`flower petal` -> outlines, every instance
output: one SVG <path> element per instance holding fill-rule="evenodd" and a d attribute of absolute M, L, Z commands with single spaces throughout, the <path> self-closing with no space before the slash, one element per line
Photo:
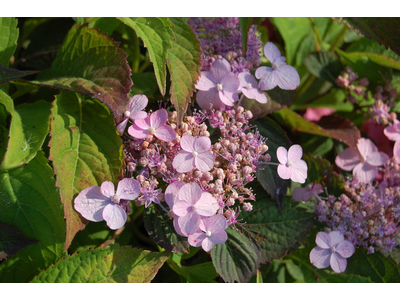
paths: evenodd
<path fill-rule="evenodd" d="M 132 96 L 129 100 L 128 109 L 131 113 L 136 112 L 142 111 L 147 105 L 148 103 L 148 99 L 146 95 L 139 94 Z"/>
<path fill-rule="evenodd" d="M 267 42 L 264 47 L 264 54 L 270 62 L 276 62 L 274 61 L 280 57 L 281 57 L 281 53 L 277 47 L 271 42 Z"/>
<path fill-rule="evenodd" d="M 180 188 L 185 184 L 184 182 L 180 181 L 176 181 L 170 184 L 169 184 L 165 191 L 164 197 L 167 204 L 170 208 L 171 210 L 173 207 L 175 202 L 178 201 L 178 196 Z"/>
<path fill-rule="evenodd" d="M 294 162 L 295 162 L 301 159 L 302 155 L 303 155 L 303 151 L 301 146 L 296 144 L 294 145 L 293 145 L 289 148 L 287 156 L 289 161 Z"/>
<path fill-rule="evenodd" d="M 126 222 L 127 217 L 126 213 L 119 205 L 112 203 L 111 203 L 105 207 L 103 211 L 103 217 L 106 222 L 108 227 L 113 230 L 119 229 L 119 228 L 123 227 Z"/>
<path fill-rule="evenodd" d="M 311 264 L 312 264 L 319 269 L 325 268 L 329 266 L 330 264 L 331 251 L 328 249 L 323 249 L 317 246 L 318 247 L 313 248 L 309 256 Z"/>
<path fill-rule="evenodd" d="M 357 147 L 360 153 L 364 159 L 374 152 L 378 152 L 378 150 L 377 148 L 370 139 L 360 138 L 357 143 Z"/>
<path fill-rule="evenodd" d="M 74 206 L 75 210 L 79 212 L 84 218 L 90 221 L 97 222 L 104 220 L 102 214 L 104 207 L 111 203 L 109 198 L 105 196 L 101 193 L 100 187 L 96 186 L 90 186 L 81 191 L 74 201 Z"/>
<path fill-rule="evenodd" d="M 270 90 L 276 87 L 280 81 L 280 79 L 276 72 L 276 71 L 269 67 L 261 67 L 257 69 L 255 74 L 257 78 L 260 78 L 259 85 L 258 83 L 258 88 L 261 90 L 266 90 L 264 91 Z M 262 74 L 265 76 L 260 77 L 256 75 L 258 74 L 258 75 Z M 260 71 L 258 70 L 261 69 Z M 256 72 L 259 71 L 258 73 Z"/>
<path fill-rule="evenodd" d="M 175 216 L 173 220 L 173 225 L 175 230 L 179 235 L 187 237 L 187 235 L 182 232 L 180 227 L 179 226 L 179 221 L 178 221 L 180 217 L 179 216 Z"/>
<path fill-rule="evenodd" d="M 175 157 L 173 160 L 172 164 L 175 169 L 180 173 L 186 173 L 192 171 L 195 167 L 195 159 L 192 153 L 187 152 L 183 150 L 181 150 Z"/>
<path fill-rule="evenodd" d="M 173 210 L 174 214 L 180 217 L 186 216 L 188 213 L 189 208 L 193 205 L 187 201 L 183 200 L 179 200 L 177 201 L 176 201 L 173 207 Z"/>
<path fill-rule="evenodd" d="M 238 98 L 238 94 L 236 93 L 231 93 L 227 91 L 222 91 L 224 90 L 220 91 L 219 92 L 219 98 L 222 103 L 228 106 L 233 106 L 235 102 Z"/>
<path fill-rule="evenodd" d="M 215 215 L 216 213 L 219 208 L 218 202 L 210 193 L 206 192 L 202 192 L 202 194 L 200 198 L 195 205 L 196 205 L 196 211 L 199 215 L 208 217 L 209 216 Z"/>
<path fill-rule="evenodd" d="M 195 151 L 199 153 L 205 152 L 210 150 L 211 148 L 211 142 L 210 138 L 205 136 L 202 136 L 196 139 L 194 137 L 194 142 L 192 143 L 193 147 L 193 150 L 191 151 Z"/>
<path fill-rule="evenodd" d="M 142 111 L 138 111 L 136 112 L 132 112 L 129 117 L 131 120 L 140 119 L 144 119 L 148 117 L 148 114 L 146 112 Z"/>
<path fill-rule="evenodd" d="M 195 152 L 195 147 L 194 145 L 196 141 L 196 138 L 190 135 L 191 134 L 187 134 L 183 136 L 182 137 L 180 141 L 180 145 L 182 149 L 190 153 L 192 153 L 194 150 Z M 199 151 L 196 148 L 196 150 L 198 153 Z"/>
<path fill-rule="evenodd" d="M 307 189 L 307 188 L 300 187 L 296 187 L 292 192 L 291 195 L 293 200 L 297 202 L 306 201 L 310 200 L 304 200 L 305 195 L 308 190 Z"/>
<path fill-rule="evenodd" d="M 176 133 L 173 129 L 173 128 L 168 125 L 160 125 L 155 131 L 154 135 L 159 139 L 166 142 L 170 142 L 176 139 Z"/>
<path fill-rule="evenodd" d="M 332 244 L 331 242 L 331 238 L 329 234 L 325 232 L 318 232 L 317 236 L 316 237 L 316 242 L 317 246 L 323 249 L 330 249 Z"/>
<path fill-rule="evenodd" d="M 200 228 L 205 231 L 209 231 L 224 230 L 227 228 L 227 223 L 226 218 L 221 215 L 214 215 L 210 217 L 202 219 L 202 225 L 200 225 Z"/>
<path fill-rule="evenodd" d="M 133 137 L 139 139 L 145 139 L 149 134 L 147 129 L 143 129 L 139 127 L 135 124 L 132 124 L 128 129 L 128 133 Z M 142 120 L 135 120 L 135 122 L 140 121 Z"/>
<path fill-rule="evenodd" d="M 210 152 L 203 152 L 194 157 L 194 163 L 197 169 L 203 172 L 209 171 L 214 167 L 215 159 L 214 155 Z"/>
<path fill-rule="evenodd" d="M 332 231 L 329 233 L 331 244 L 330 242 L 330 247 L 335 247 L 344 240 L 344 235 L 339 231 Z"/>
<path fill-rule="evenodd" d="M 360 162 L 360 158 L 355 150 L 351 148 L 347 148 L 343 151 L 336 157 L 335 162 L 338 167 L 346 171 L 352 171 Z"/>
<path fill-rule="evenodd" d="M 165 124 L 168 118 L 168 114 L 166 110 L 164 109 L 159 109 L 150 115 L 150 126 L 151 126 L 155 129 Z"/>
<path fill-rule="evenodd" d="M 277 168 L 277 172 L 280 178 L 281 177 L 283 179 L 290 179 L 292 175 L 292 172 L 290 168 L 285 165 L 280 164 Z"/>
<path fill-rule="evenodd" d="M 188 240 L 189 244 L 194 247 L 200 247 L 203 241 L 206 237 L 205 233 L 200 230 L 199 230 L 194 233 L 190 235 L 189 234 Z"/>
<path fill-rule="evenodd" d="M 384 134 L 386 135 L 389 140 L 396 141 L 400 140 L 400 123 L 395 123 L 395 124 L 391 126 L 387 126 L 384 130 Z"/>
<path fill-rule="evenodd" d="M 223 77 L 220 83 L 222 86 L 223 91 L 225 91 L 231 93 L 236 93 L 238 90 L 240 86 L 240 81 L 236 75 L 234 73 L 230 72 Z"/>
<path fill-rule="evenodd" d="M 400 159 L 400 142 L 396 141 L 398 142 L 395 142 L 393 149 L 393 156 L 399 159 Z"/>
<path fill-rule="evenodd" d="M 194 233 L 198 230 L 200 221 L 200 216 L 194 211 L 190 212 L 188 212 L 185 216 L 181 217 L 179 217 L 178 222 L 180 228 L 182 233 L 186 234 L 184 235 L 189 235 Z M 176 206 L 179 201 L 174 205 Z"/>
<path fill-rule="evenodd" d="M 378 167 L 372 166 L 367 163 L 359 163 L 353 170 L 353 176 L 355 176 L 359 181 L 364 183 L 368 183 L 374 180 L 376 177 L 378 173 Z"/>
<path fill-rule="evenodd" d="M 215 83 L 221 83 L 224 77 L 229 74 L 231 73 L 231 68 L 229 62 L 224 58 L 220 58 L 215 60 L 210 69 L 210 71 L 214 77 L 216 81 Z"/>
<path fill-rule="evenodd" d="M 289 65 L 284 65 L 277 68 L 274 73 L 278 78 L 277 82 L 279 87 L 282 89 L 287 90 L 293 90 L 295 89 L 299 86 L 300 82 L 300 78 L 298 73 L 297 70 L 293 67 Z"/>
<path fill-rule="evenodd" d="M 390 157 L 386 154 L 382 152 L 374 152 L 372 153 L 366 157 L 366 162 L 371 165 L 374 166 L 380 166 L 385 164 L 389 158 Z"/>
<path fill-rule="evenodd" d="M 330 260 L 330 264 L 334 272 L 339 273 L 340 273 L 344 272 L 347 266 L 347 259 L 342 257 L 341 255 L 337 253 L 333 253 L 331 256 Z"/>
<path fill-rule="evenodd" d="M 144 119 L 138 119 L 134 121 L 134 124 L 139 128 L 142 130 L 146 130 L 151 126 L 150 123 L 150 117 L 148 116 Z"/>
<path fill-rule="evenodd" d="M 179 192 L 179 200 L 184 200 L 191 204 L 196 204 L 196 203 L 202 196 L 203 192 L 197 183 L 191 182 L 193 183 L 188 183 L 181 187 L 180 191 Z"/>
<path fill-rule="evenodd" d="M 215 244 L 221 244 L 226 242 L 228 238 L 227 233 L 223 230 L 215 230 L 217 231 L 213 231 L 211 236 L 208 238 Z"/>
<path fill-rule="evenodd" d="M 208 237 L 206 237 L 202 242 L 202 244 L 201 244 L 204 251 L 208 252 L 209 251 L 213 248 L 214 244 L 210 238 Z"/>
<path fill-rule="evenodd" d="M 126 119 L 119 123 L 116 127 L 116 128 L 119 132 L 121 136 L 124 133 L 127 123 L 129 119 L 127 117 Z"/>
<path fill-rule="evenodd" d="M 340 242 L 336 248 L 336 252 L 340 254 L 343 258 L 347 258 L 351 257 L 354 253 L 355 252 L 355 248 L 353 244 L 349 241 L 345 240 L 341 242 Z"/>
<path fill-rule="evenodd" d="M 284 147 L 280 146 L 277 150 L 277 158 L 280 164 L 286 164 L 288 160 L 288 152 Z"/>
<path fill-rule="evenodd" d="M 203 91 L 207 91 L 213 89 L 217 88 L 216 87 L 217 82 L 214 76 L 211 72 L 206 71 L 202 71 L 197 83 L 195 85 L 196 89 Z"/>
<path fill-rule="evenodd" d="M 292 164 L 290 167 L 292 173 L 291 178 L 291 180 L 295 182 L 304 183 L 306 178 L 307 178 L 307 173 L 308 167 L 305 161 L 301 160 L 299 160 Z"/>
<path fill-rule="evenodd" d="M 133 200 L 137 198 L 139 194 L 140 190 L 140 183 L 136 180 L 132 178 L 123 178 L 118 184 L 117 190 L 116 194 L 122 199 L 129 200 Z"/>
<path fill-rule="evenodd" d="M 212 107 L 218 110 L 224 111 L 225 109 L 225 104 L 220 100 L 219 93 L 216 89 L 212 89 L 208 91 L 198 91 L 197 94 L 197 102 L 201 109 L 209 111 L 212 104 Z"/>
<path fill-rule="evenodd" d="M 106 181 L 101 184 L 100 190 L 103 195 L 110 198 L 115 195 L 115 188 L 113 183 L 109 181 Z"/>

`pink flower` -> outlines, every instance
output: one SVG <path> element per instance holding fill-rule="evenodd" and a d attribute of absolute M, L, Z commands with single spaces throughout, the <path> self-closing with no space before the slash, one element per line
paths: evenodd
<path fill-rule="evenodd" d="M 170 208 L 169 215 L 173 220 L 173 224 L 176 231 L 179 235 L 188 237 L 187 236 L 187 235 L 182 232 L 180 228 L 178 223 L 179 217 L 174 214 L 173 209 L 174 205 L 178 200 L 179 202 L 179 192 L 181 187 L 185 185 L 185 183 L 180 181 L 176 181 L 168 185 L 168 186 L 165 191 L 164 197 L 167 204 Z"/>
<path fill-rule="evenodd" d="M 178 172 L 182 173 L 186 173 L 191 171 L 195 168 L 203 172 L 209 171 L 213 168 L 215 159 L 214 155 L 209 151 L 211 148 L 211 142 L 210 138 L 204 136 L 197 138 L 190 135 L 184 135 L 180 141 L 181 148 L 182 148 L 176 156 L 173 161 L 173 166 Z"/>
<path fill-rule="evenodd" d="M 229 106 L 233 106 L 238 97 L 237 92 L 240 84 L 239 80 L 235 74 L 231 72 L 231 68 L 229 62 L 223 58 L 219 58 L 214 62 L 209 71 L 202 71 L 199 79 L 195 87 L 199 90 L 197 93 L 197 101 L 200 107 L 204 110 L 210 110 L 210 104 L 212 104 L 213 108 L 223 111 L 226 105 Z"/>
<path fill-rule="evenodd" d="M 395 120 L 394 124 L 390 126 L 388 126 L 384 129 L 384 133 L 388 138 L 389 140 L 396 141 L 400 140 L 400 122 L 397 120 Z"/>
<path fill-rule="evenodd" d="M 307 109 L 304 115 L 303 114 L 303 118 L 309 121 L 319 121 L 323 116 L 327 116 L 330 115 L 336 111 L 334 109 L 326 108 L 307 108 Z"/>
<path fill-rule="evenodd" d="M 164 109 L 160 109 L 144 119 L 136 120 L 134 124 L 128 128 L 128 133 L 132 136 L 138 139 L 144 139 L 148 136 L 152 136 L 153 134 L 160 140 L 167 142 L 173 141 L 176 137 L 176 132 L 169 126 L 165 124 L 168 118 L 168 112 Z"/>
<path fill-rule="evenodd" d="M 292 145 L 288 151 L 283 147 L 278 147 L 277 152 L 277 157 L 280 164 L 277 169 L 278 175 L 283 179 L 290 179 L 295 182 L 304 183 L 307 176 L 307 170 L 308 168 L 306 162 L 301 159 L 303 151 L 300 145 Z"/>
<path fill-rule="evenodd" d="M 262 103 L 267 103 L 267 98 L 264 93 L 259 90 L 258 88 L 258 84 L 256 80 L 252 74 L 248 72 L 241 72 L 238 76 L 240 82 L 240 86 L 239 88 L 242 93 L 249 99 L 254 99 L 259 102 Z"/>
<path fill-rule="evenodd" d="M 142 111 L 147 105 L 148 103 L 148 98 L 144 95 L 135 95 L 129 99 L 128 110 L 124 112 L 124 116 L 125 116 L 124 120 L 120 123 L 116 127 L 120 134 L 123 134 L 126 126 L 129 119 L 133 120 L 138 119 L 144 119 L 148 116 L 146 112 Z"/>
<path fill-rule="evenodd" d="M 199 225 L 199 230 L 189 236 L 188 239 L 189 244 L 194 247 L 198 247 L 201 245 L 203 249 L 207 252 L 211 250 L 215 244 L 220 244 L 225 243 L 228 237 L 225 231 L 227 227 L 227 223 L 225 218 L 221 215 L 214 215 L 209 218 L 202 219 Z"/>
<path fill-rule="evenodd" d="M 346 270 L 347 264 L 347 258 L 351 257 L 355 251 L 355 247 L 350 241 L 344 240 L 344 237 L 342 233 L 338 231 L 333 231 L 328 234 L 324 232 L 319 232 L 316 237 L 316 241 L 317 247 L 313 248 L 310 254 L 310 261 L 313 265 L 319 269 L 325 268 L 330 265 L 335 273 L 341 273 Z"/>
<path fill-rule="evenodd" d="M 323 192 L 323 190 L 321 184 L 317 183 L 318 184 L 310 183 L 312 184 L 308 184 L 305 188 L 301 187 L 298 187 L 293 190 L 292 195 L 293 200 L 297 202 L 303 201 L 307 202 L 308 201 L 314 196 Z"/>
<path fill-rule="evenodd" d="M 107 226 L 114 230 L 120 228 L 125 224 L 127 216 L 125 210 L 121 208 L 120 203 L 121 199 L 128 200 L 135 200 L 139 194 L 140 188 L 140 184 L 137 180 L 130 178 L 124 178 L 118 184 L 117 190 L 115 194 L 114 183 L 107 181 L 102 183 L 101 187 L 95 186 L 88 187 L 81 191 L 74 201 L 74 208 L 85 218 L 90 221 L 99 222 L 104 220 L 107 222 Z"/>
<path fill-rule="evenodd" d="M 141 191 L 144 194 L 137 200 L 141 201 L 145 201 L 145 208 L 146 208 L 153 202 L 159 204 L 160 204 L 160 200 L 158 198 L 162 190 L 160 189 L 154 190 L 155 184 L 152 182 L 149 188 L 147 189 L 142 188 Z"/>
<path fill-rule="evenodd" d="M 202 191 L 198 184 L 191 182 L 193 183 L 188 183 L 181 187 L 179 191 L 179 200 L 174 204 L 173 208 L 173 212 L 179 217 L 178 222 L 179 227 L 181 231 L 184 235 L 189 235 L 195 233 L 199 227 L 201 217 L 208 217 L 213 215 L 217 212 L 218 208 L 218 202 L 210 193 Z"/>
<path fill-rule="evenodd" d="M 351 148 L 347 148 L 336 157 L 335 162 L 337 166 L 344 170 L 349 171 L 353 170 L 353 176 L 357 178 L 360 182 L 367 183 L 372 181 L 377 176 L 378 172 L 378 167 L 386 163 L 389 158 L 387 154 L 378 151 L 377 147 L 373 144 L 371 140 L 363 138 L 360 138 L 357 143 L 357 147 L 361 155 L 361 159 L 358 154 L 355 150 Z"/>
<path fill-rule="evenodd" d="M 264 46 L 264 53 L 267 58 L 272 64 L 272 68 L 264 66 L 258 68 L 255 73 L 256 78 L 260 79 L 259 86 L 260 90 L 270 90 L 274 88 L 278 85 L 281 89 L 290 90 L 294 90 L 299 86 L 300 82 L 300 78 L 298 73 L 294 67 L 290 66 L 285 63 L 286 58 L 282 56 L 279 50 L 273 43 L 269 42 Z"/>

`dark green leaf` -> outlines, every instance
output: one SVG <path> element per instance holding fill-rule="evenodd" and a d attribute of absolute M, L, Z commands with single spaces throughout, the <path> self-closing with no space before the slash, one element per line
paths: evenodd
<path fill-rule="evenodd" d="M 329 52 L 319 52 L 308 55 L 304 59 L 304 64 L 307 68 L 310 73 L 319 78 L 324 79 L 333 83 L 335 83 L 336 80 L 343 68 L 342 64 L 340 62 L 338 57 L 335 53 Z"/>
<path fill-rule="evenodd" d="M 4 65 L 5 67 L 9 66 L 9 62 L 17 46 L 17 42 L 19 34 L 19 30 L 17 27 L 18 22 L 16 18 L 12 17 L 0 17 L 0 64 Z"/>
<path fill-rule="evenodd" d="M 240 17 L 239 20 L 241 32 L 242 44 L 242 51 L 243 53 L 247 53 L 247 48 L 248 32 L 252 22 L 252 18 L 250 17 Z"/>
<path fill-rule="evenodd" d="M 131 89 L 131 95 L 142 94 L 143 94 L 149 97 L 153 95 L 155 92 L 157 88 L 157 83 L 156 79 L 155 74 L 151 72 L 146 72 L 148 73 L 133 73 L 131 77 L 133 81 L 134 84 Z"/>
<path fill-rule="evenodd" d="M 242 232 L 229 227 L 226 231 L 228 235 L 228 240 L 222 244 L 215 245 L 211 251 L 212 260 L 216 270 L 226 282 L 248 282 L 250 279 L 256 272 L 259 267 L 261 260 L 260 251 L 260 247 L 254 239 L 244 228 Z"/>
<path fill-rule="evenodd" d="M 25 76 L 33 74 L 38 73 L 38 71 L 18 71 L 20 70 L 4 67 L 0 64 L 0 86 L 11 81 L 16 80 Z"/>

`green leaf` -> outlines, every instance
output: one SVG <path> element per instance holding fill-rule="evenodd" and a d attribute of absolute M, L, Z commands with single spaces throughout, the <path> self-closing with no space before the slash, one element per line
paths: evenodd
<path fill-rule="evenodd" d="M 151 239 L 157 244 L 161 247 L 170 252 L 179 253 L 189 252 L 189 245 L 186 237 L 181 236 L 177 234 L 174 228 L 173 224 L 173 220 L 158 206 L 154 205 L 150 205 L 144 212 L 144 224 L 147 231 Z"/>
<path fill-rule="evenodd" d="M 100 33 L 107 33 L 109 37 L 110 36 L 111 36 L 113 32 L 117 29 L 120 24 L 120 22 L 117 18 L 113 17 L 101 17 L 99 18 L 93 17 L 88 19 L 89 28 L 98 28 Z"/>
<path fill-rule="evenodd" d="M 296 54 L 300 44 L 303 40 L 311 31 L 311 26 L 310 22 L 308 18 L 292 17 L 274 17 L 270 18 L 274 25 L 279 29 L 279 33 L 282 35 L 285 45 L 286 55 L 281 55 L 286 56 L 286 60 L 287 64 L 292 65 L 295 63 Z"/>
<path fill-rule="evenodd" d="M 11 169 L 28 163 L 32 159 L 34 158 L 37 152 L 41 148 L 46 137 L 49 131 L 49 120 L 51 104 L 42 100 L 31 103 L 26 103 L 15 107 L 13 112 L 9 134 L 8 146 L 3 159 L 0 165 L 0 169 Z"/>
<path fill-rule="evenodd" d="M 256 279 L 256 283 L 263 283 L 262 275 L 260 271 L 261 270 L 257 270 Z"/>
<path fill-rule="evenodd" d="M 346 102 L 347 96 L 344 90 L 340 88 L 331 88 L 327 93 L 311 102 L 306 104 L 299 104 L 295 103 L 289 107 L 293 110 L 305 110 L 308 108 L 316 108 L 318 107 L 335 109 L 337 111 L 341 111 L 350 112 L 355 108 L 348 100 Z"/>
<path fill-rule="evenodd" d="M 40 73 L 37 80 L 30 82 L 33 84 L 77 92 L 82 94 L 86 94 L 96 98 L 105 103 L 113 114 L 117 124 L 121 121 L 125 110 L 129 100 L 128 96 L 132 83 L 130 76 L 131 71 L 126 60 L 127 55 L 122 49 L 118 48 L 118 44 L 107 37 L 103 34 L 99 34 L 97 29 L 89 29 L 86 24 L 82 25 L 77 24 L 72 27 L 67 36 L 50 69 Z"/>
<path fill-rule="evenodd" d="M 11 226 L 16 228 L 27 237 L 39 241 L 38 243 L 31 245 L 20 251 L 15 255 L 0 264 L 0 281 L 15 282 L 28 282 L 41 270 L 56 262 L 62 255 L 65 238 L 65 225 L 61 206 L 59 200 L 59 196 L 55 184 L 53 171 L 49 165 L 42 151 L 38 151 L 37 155 L 26 166 L 5 171 L 0 171 L 0 180 L 1 202 L 0 219 Z"/>
<path fill-rule="evenodd" d="M 257 169 L 257 179 L 270 196 L 276 201 L 280 209 L 282 209 L 282 205 L 283 197 L 285 197 L 287 189 L 291 187 L 291 181 L 282 179 L 277 175 L 277 166 L 266 164 Z M 265 117 L 265 118 L 257 120 L 253 122 L 257 127 L 261 135 L 267 139 L 265 142 L 269 148 L 267 153 L 271 156 L 271 161 L 278 161 L 276 153 L 278 147 L 282 146 L 288 149 L 291 144 L 290 140 L 287 137 L 285 132 L 281 129 L 279 125 L 269 118 Z"/>
<path fill-rule="evenodd" d="M 191 283 L 216 283 L 212 279 L 218 276 L 218 274 L 213 266 L 212 262 L 208 262 L 199 264 L 192 266 L 179 266 L 173 262 L 169 262 L 169 264 L 173 270 L 181 276 L 186 278 L 186 282 Z"/>
<path fill-rule="evenodd" d="M 240 17 L 239 20 L 240 27 L 241 31 L 242 45 L 242 51 L 245 55 L 247 53 L 247 49 L 248 33 L 249 30 L 252 22 L 252 18 L 250 17 Z"/>
<path fill-rule="evenodd" d="M 11 81 L 16 80 L 25 76 L 27 76 L 33 74 L 38 73 L 38 71 L 18 71 L 20 70 L 4 67 L 0 64 L 0 86 Z"/>
<path fill-rule="evenodd" d="M 74 210 L 73 201 L 80 191 L 89 186 L 100 186 L 103 181 L 112 181 L 117 187 L 117 181 L 121 171 L 123 160 L 122 144 L 118 133 L 115 128 L 112 116 L 106 106 L 100 103 L 95 99 L 83 99 L 82 95 L 63 91 L 53 103 L 51 121 L 50 160 L 52 160 L 57 179 L 56 186 L 60 188 L 61 201 L 64 206 L 64 210 L 67 226 L 66 249 L 68 248 L 76 232 L 83 229 L 88 222 Z"/>
<path fill-rule="evenodd" d="M 129 246 L 120 246 L 117 244 L 107 248 L 87 249 L 62 259 L 41 273 L 32 280 L 33 283 L 147 283 L 151 281 L 157 273 L 160 268 L 168 258 L 170 254 L 164 252 L 160 253 L 156 253 L 145 250 L 133 249 Z"/>
<path fill-rule="evenodd" d="M 172 29 L 173 25 L 168 18 L 142 17 L 120 17 L 119 19 L 128 26 L 135 30 L 137 36 L 143 40 L 144 45 L 148 50 L 151 62 L 152 61 L 159 88 L 162 95 L 165 95 L 166 87 L 166 73 L 167 53 L 171 47 L 171 42 L 174 37 L 174 33 Z"/>
<path fill-rule="evenodd" d="M 10 59 L 14 53 L 17 46 L 17 42 L 19 34 L 19 30 L 17 27 L 18 22 L 16 18 L 12 17 L 0 17 L 0 63 L 7 67 L 9 64 Z"/>
<path fill-rule="evenodd" d="M 255 240 L 244 228 L 242 232 L 229 227 L 226 231 L 228 235 L 228 239 L 225 243 L 216 245 L 212 248 L 211 253 L 212 260 L 215 268 L 225 282 L 233 283 L 234 282 L 248 282 L 250 279 L 256 272 L 259 267 L 261 261 L 260 252 L 260 247 Z"/>
<path fill-rule="evenodd" d="M 171 87 L 170 89 L 171 101 L 175 108 L 178 114 L 178 124 L 181 122 L 186 111 L 188 103 L 189 103 L 195 89 L 195 84 L 199 78 L 201 65 L 200 58 L 201 52 L 200 43 L 192 29 L 182 18 L 171 18 L 171 20 L 174 25 L 173 31 L 176 39 L 171 41 L 172 48 L 168 52 L 167 56 L 168 62 L 168 68 L 171 75 Z"/>
<path fill-rule="evenodd" d="M 143 94 L 149 97 L 151 97 L 156 91 L 157 87 L 157 83 L 155 75 L 153 72 L 148 72 L 144 73 L 133 73 L 131 77 L 134 83 L 133 87 L 132 85 L 130 96 L 131 95 Z"/>
<path fill-rule="evenodd" d="M 333 83 L 335 83 L 337 78 L 340 74 L 343 68 L 342 64 L 341 64 L 337 55 L 331 52 L 319 52 L 308 55 L 304 59 L 304 64 L 307 68 L 310 73 L 319 78 L 324 79 Z"/>
<path fill-rule="evenodd" d="M 383 44 L 386 48 L 390 47 L 394 52 L 400 55 L 400 19 L 397 17 L 348 17 L 343 19 L 348 22 L 346 23 L 351 25 L 350 28 L 354 30 L 359 30 L 362 34 L 370 39 L 377 41 L 379 44 Z"/>
<path fill-rule="evenodd" d="M 309 230 L 314 226 L 314 221 L 315 215 L 307 212 L 287 196 L 283 202 L 282 213 L 278 208 L 273 201 L 257 198 L 253 205 L 253 209 L 250 213 L 245 211 L 241 212 L 241 216 L 246 223 L 244 227 L 250 231 L 261 247 L 262 259 L 263 263 L 269 262 L 273 259 L 280 259 L 292 251 L 296 249 L 308 234 Z"/>
<path fill-rule="evenodd" d="M 17 229 L 12 227 L 5 224 L 0 224 L 0 261 L 8 257 L 13 255 L 19 251 L 30 245 L 38 242 L 38 240 L 34 240 L 26 237 L 24 234 L 20 233 Z"/>
<path fill-rule="evenodd" d="M 346 50 L 347 53 L 356 52 L 363 52 L 381 54 L 390 58 L 398 62 L 400 62 L 400 56 L 396 54 L 396 53 L 389 49 L 386 49 L 384 45 L 380 45 L 377 41 L 373 40 L 369 40 L 368 38 L 364 37 L 361 38 L 361 39 L 351 44 Z"/>

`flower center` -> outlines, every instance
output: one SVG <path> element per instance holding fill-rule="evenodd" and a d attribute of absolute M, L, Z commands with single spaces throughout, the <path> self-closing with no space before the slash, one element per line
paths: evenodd
<path fill-rule="evenodd" d="M 211 235 L 211 231 L 206 231 L 205 235 L 208 237 L 212 236 Z"/>
<path fill-rule="evenodd" d="M 196 151 L 193 151 L 192 154 L 195 158 L 198 154 Z"/>
<path fill-rule="evenodd" d="M 149 127 L 148 129 L 148 133 L 151 135 L 153 135 L 155 132 L 155 128 L 153 127 Z"/>
<path fill-rule="evenodd" d="M 293 165 L 293 162 L 289 161 L 286 163 L 287 168 L 288 167 L 289 167 Z"/>
<path fill-rule="evenodd" d="M 336 247 L 333 247 L 330 249 L 331 253 L 335 253 L 336 251 Z"/>
<path fill-rule="evenodd" d="M 252 85 L 253 84 L 249 83 L 246 85 L 246 89 L 252 89 Z"/>
<path fill-rule="evenodd" d="M 116 203 L 114 204 L 119 204 L 120 202 L 120 197 L 117 195 L 115 195 L 111 197 L 111 202 Z"/>
<path fill-rule="evenodd" d="M 272 63 L 272 68 L 275 70 L 279 68 L 279 65 L 277 63 L 273 62 Z"/>
<path fill-rule="evenodd" d="M 217 91 L 221 91 L 223 88 L 222 84 L 217 84 L 216 87 Z"/>
<path fill-rule="evenodd" d="M 125 111 L 124 113 L 125 117 L 129 117 L 131 113 L 130 111 Z"/>

